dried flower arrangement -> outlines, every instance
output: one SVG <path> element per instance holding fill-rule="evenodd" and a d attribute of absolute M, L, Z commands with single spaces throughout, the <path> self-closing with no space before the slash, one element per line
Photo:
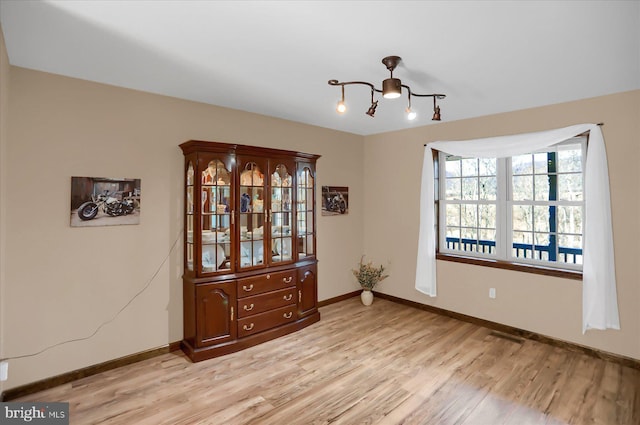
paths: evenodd
<path fill-rule="evenodd" d="M 354 275 L 357 279 L 362 288 L 366 290 L 373 290 L 376 284 L 383 280 L 389 276 L 384 274 L 385 269 L 383 265 L 378 266 L 374 266 L 372 262 L 364 263 L 364 256 L 362 256 L 360 261 L 358 270 L 353 269 L 352 271 Z"/>

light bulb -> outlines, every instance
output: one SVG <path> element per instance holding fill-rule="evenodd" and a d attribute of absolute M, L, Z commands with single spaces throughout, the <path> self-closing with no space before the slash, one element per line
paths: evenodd
<path fill-rule="evenodd" d="M 409 120 L 413 120 L 417 117 L 417 113 L 414 111 L 410 109 L 412 108 L 408 108 L 406 109 L 407 115 L 407 119 Z"/>
<path fill-rule="evenodd" d="M 346 111 L 346 106 L 344 103 L 344 101 L 339 101 L 336 108 L 337 112 L 342 114 L 343 113 Z"/>

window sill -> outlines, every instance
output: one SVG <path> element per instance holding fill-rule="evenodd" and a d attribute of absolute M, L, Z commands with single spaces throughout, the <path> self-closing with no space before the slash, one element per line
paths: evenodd
<path fill-rule="evenodd" d="M 514 263 L 503 261 L 485 259 L 460 256 L 448 254 L 436 253 L 436 259 L 439 260 L 482 266 L 503 269 L 550 276 L 582 281 L 582 271 L 577 271 L 561 270 L 537 266 Z"/>

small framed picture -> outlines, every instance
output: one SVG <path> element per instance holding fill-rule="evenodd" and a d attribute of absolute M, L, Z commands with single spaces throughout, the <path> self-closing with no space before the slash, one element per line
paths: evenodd
<path fill-rule="evenodd" d="M 340 186 L 322 186 L 322 208 L 321 213 L 323 216 L 340 215 L 348 214 L 348 201 L 349 197 L 348 192 L 348 187 Z"/>
<path fill-rule="evenodd" d="M 133 178 L 76 177 L 71 178 L 71 202 L 70 223 L 72 227 L 102 226 L 140 224 L 140 216 L 141 180 Z"/>

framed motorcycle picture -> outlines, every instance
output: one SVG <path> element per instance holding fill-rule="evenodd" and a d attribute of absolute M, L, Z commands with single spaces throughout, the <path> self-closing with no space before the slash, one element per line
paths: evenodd
<path fill-rule="evenodd" d="M 322 204 L 321 215 L 326 216 L 343 215 L 348 213 L 348 201 L 349 197 L 348 192 L 348 187 L 340 186 L 322 186 Z"/>
<path fill-rule="evenodd" d="M 71 200 L 70 223 L 71 227 L 103 226 L 139 224 L 140 220 L 141 179 L 127 178 L 81 177 L 71 177 Z"/>

